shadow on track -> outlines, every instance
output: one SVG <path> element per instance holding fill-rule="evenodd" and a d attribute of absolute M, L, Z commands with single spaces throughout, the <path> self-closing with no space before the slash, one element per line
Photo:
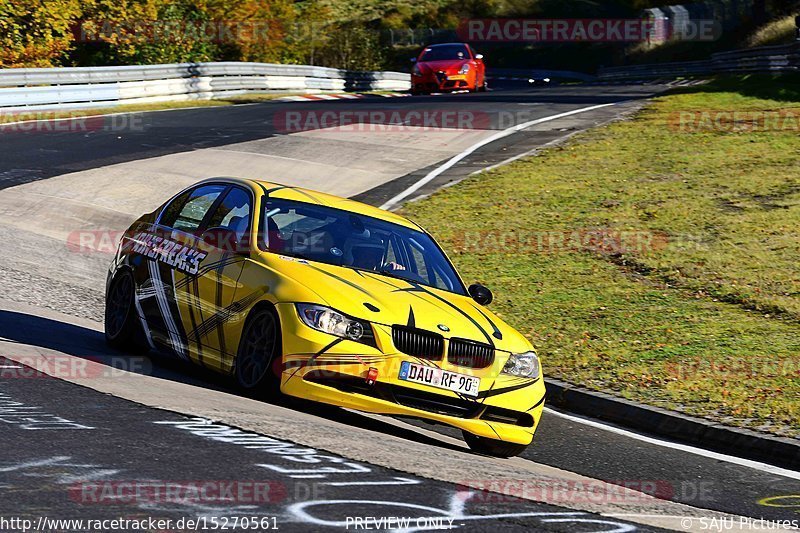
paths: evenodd
<path fill-rule="evenodd" d="M 151 352 L 144 356 L 132 356 L 107 347 L 102 332 L 88 328 L 38 316 L 0 309 L 0 338 L 15 343 L 34 346 L 103 364 L 118 369 L 239 396 L 246 396 L 237 390 L 229 377 L 220 375 L 210 370 L 157 353 Z M 466 447 L 458 446 L 352 412 L 336 407 L 287 396 L 283 396 L 268 402 L 257 396 L 247 396 L 278 406 L 367 430 L 388 434 L 411 441 L 452 450 L 468 451 Z"/>

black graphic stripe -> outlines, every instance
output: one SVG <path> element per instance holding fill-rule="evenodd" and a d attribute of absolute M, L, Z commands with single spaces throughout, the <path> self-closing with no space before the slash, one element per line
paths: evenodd
<path fill-rule="evenodd" d="M 472 306 L 488 321 L 491 326 L 493 330 L 493 337 L 499 340 L 503 340 L 503 335 L 492 320 L 478 307 L 473 304 Z"/>
<path fill-rule="evenodd" d="M 475 319 L 454 304 L 430 291 L 417 283 L 409 282 L 412 287 L 407 289 L 399 289 L 394 292 L 405 292 L 410 293 L 421 292 L 429 295 L 433 297 L 455 310 L 470 321 L 481 333 L 486 339 L 489 344 L 494 348 L 494 342 L 489 334 Z"/>
<path fill-rule="evenodd" d="M 342 365 L 346 365 L 359 364 L 366 361 L 340 360 L 317 359 L 312 361 L 309 361 L 308 366 L 325 366 Z M 370 363 L 376 363 L 380 360 L 371 360 Z"/>
<path fill-rule="evenodd" d="M 240 261 L 244 261 L 243 257 L 236 255 L 229 257 L 223 257 L 223 259 L 204 265 L 193 275 L 188 275 L 182 280 L 176 284 L 176 288 L 182 288 L 186 285 L 192 282 L 194 278 L 200 277 L 222 266 L 223 267 L 233 264 Z"/>
<path fill-rule="evenodd" d="M 309 362 L 324 354 L 329 350 L 344 340 L 341 338 L 337 338 L 323 348 L 318 352 L 312 356 Z"/>
<path fill-rule="evenodd" d="M 489 390 L 478 393 L 478 398 L 490 397 L 525 388 L 530 386 L 536 383 L 536 380 L 531 380 L 530 382 L 498 389 Z"/>
<path fill-rule="evenodd" d="M 320 199 L 310 194 L 304 190 L 296 187 L 286 187 L 297 193 L 305 196 L 310 199 L 314 202 L 320 204 L 325 205 L 327 204 Z"/>
<path fill-rule="evenodd" d="M 366 276 L 370 278 L 388 285 L 394 289 L 399 289 L 403 288 L 389 281 L 383 276 L 376 274 L 372 272 L 365 272 Z M 394 280 L 400 280 L 397 278 L 391 278 Z"/>
<path fill-rule="evenodd" d="M 168 305 L 171 313 L 174 318 L 177 333 L 181 343 L 181 356 L 188 360 L 188 338 L 185 324 L 182 318 L 177 299 L 179 294 L 175 281 L 175 273 L 180 272 L 172 268 L 167 265 L 163 265 L 159 262 L 162 280 L 166 274 L 166 282 Z"/>
<path fill-rule="evenodd" d="M 199 361 L 201 365 L 204 364 L 200 338 L 195 332 L 197 328 L 197 324 L 195 314 L 195 308 L 199 309 L 199 303 L 196 298 L 194 290 L 195 290 L 196 284 L 188 284 L 186 287 L 186 304 L 188 309 L 191 328 L 191 333 L 187 334 L 187 338 L 194 337 L 194 343 L 195 343 Z"/>
<path fill-rule="evenodd" d="M 479 392 L 479 398 L 482 398 L 481 402 L 479 403 L 484 404 L 486 400 L 489 396 L 488 397 L 488 393 L 492 391 L 497 382 L 495 378 L 490 386 L 486 391 L 483 392 L 487 393 L 482 396 L 480 396 L 481 393 Z"/>
<path fill-rule="evenodd" d="M 418 362 L 418 363 L 424 365 L 422 366 L 427 366 L 439 369 L 442 368 L 437 364 L 434 361 L 414 356 L 414 357 Z"/>
<path fill-rule="evenodd" d="M 315 270 L 339 281 L 369 296 L 373 296 L 369 292 L 348 280 L 325 270 L 317 267 L 313 265 L 308 264 L 309 267 Z"/>
<path fill-rule="evenodd" d="M 493 431 L 500 441 L 502 439 L 499 434 L 489 422 L 485 422 L 488 427 Z"/>
<path fill-rule="evenodd" d="M 201 336 L 205 336 L 246 309 L 252 304 L 256 302 L 262 295 L 266 293 L 266 288 L 262 288 L 253 292 L 241 299 L 234 302 L 225 308 L 219 309 L 211 316 L 198 325 L 191 333 Z"/>
<path fill-rule="evenodd" d="M 218 310 L 222 308 L 223 285 L 222 280 L 223 271 L 225 267 L 224 263 L 221 261 L 216 270 L 215 302 L 215 310 Z M 219 320 L 217 324 L 217 333 L 219 345 L 219 350 L 222 358 L 225 359 L 226 355 L 225 344 L 225 339 L 223 321 Z M 223 256 L 223 261 L 228 255 L 226 252 Z"/>
<path fill-rule="evenodd" d="M 546 395 L 543 395 L 541 399 L 537 402 L 530 408 L 525 411 L 528 412 L 538 407 L 542 404 L 544 403 Z"/>
<path fill-rule="evenodd" d="M 341 342 L 344 339 L 337 338 L 313 355 L 311 357 L 307 363 L 299 365 L 297 369 L 290 375 L 286 382 L 290 381 L 304 366 L 310 366 L 316 358 L 324 354 L 329 350 Z"/>

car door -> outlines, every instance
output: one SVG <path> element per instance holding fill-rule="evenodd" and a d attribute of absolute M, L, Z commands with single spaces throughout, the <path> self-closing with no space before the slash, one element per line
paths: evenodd
<path fill-rule="evenodd" d="M 205 219 L 229 186 L 225 184 L 204 184 L 183 192 L 167 204 L 155 222 L 148 230 L 137 235 L 136 256 L 133 260 L 137 289 L 136 303 L 139 312 L 143 317 L 153 342 L 158 347 L 171 352 L 180 358 L 188 360 L 196 349 L 190 345 L 184 318 L 185 307 L 180 304 L 186 279 L 196 276 L 208 261 L 208 253 L 199 247 L 198 233 Z"/>
<path fill-rule="evenodd" d="M 239 280 L 244 265 L 249 255 L 254 200 L 251 192 L 243 187 L 231 186 L 213 208 L 201 227 L 197 247 L 207 255 L 196 274 L 179 276 L 177 286 L 182 292 L 178 299 L 190 344 L 197 349 L 196 357 L 198 362 L 220 371 L 228 369 L 238 348 L 239 333 L 245 312 L 263 293 L 241 287 Z M 235 241 L 216 239 L 220 229 L 229 230 L 236 236 Z M 203 241 L 202 234 L 206 234 L 207 239 Z"/>

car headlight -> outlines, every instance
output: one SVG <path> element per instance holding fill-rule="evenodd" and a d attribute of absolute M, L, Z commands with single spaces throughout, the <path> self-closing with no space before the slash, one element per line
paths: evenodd
<path fill-rule="evenodd" d="M 466 63 L 460 68 L 459 73 L 460 74 L 466 74 L 468 73 L 470 69 L 470 65 Z"/>
<path fill-rule="evenodd" d="M 412 71 L 412 75 L 417 76 L 422 76 L 422 72 L 419 66 L 420 65 L 415 64 L 413 67 Z"/>
<path fill-rule="evenodd" d="M 503 369 L 503 373 L 521 377 L 535 379 L 539 377 L 541 372 L 539 360 L 537 354 L 532 351 L 519 354 L 511 354 L 506 364 Z"/>
<path fill-rule="evenodd" d="M 368 344 L 374 344 L 374 337 L 371 326 L 366 322 L 355 319 L 331 308 L 319 305 L 298 303 L 296 306 L 300 319 L 311 328 L 342 338 Z"/>

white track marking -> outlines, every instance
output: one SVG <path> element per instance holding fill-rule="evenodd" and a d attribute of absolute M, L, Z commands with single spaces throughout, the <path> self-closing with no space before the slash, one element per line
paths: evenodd
<path fill-rule="evenodd" d="M 498 132 L 483 140 L 469 147 L 449 160 L 445 163 L 432 171 L 412 185 L 380 206 L 383 209 L 389 210 L 394 207 L 441 174 L 480 148 L 495 141 L 532 126 L 573 115 L 590 111 L 614 105 L 613 103 L 592 106 L 541 118 L 522 123 Z"/>
<path fill-rule="evenodd" d="M 305 97 L 301 96 L 289 96 L 285 97 L 282 97 L 278 99 L 279 101 L 286 102 L 302 102 L 309 101 L 309 99 Z"/>
<path fill-rule="evenodd" d="M 408 485 L 421 484 L 423 481 L 409 478 L 400 477 L 396 477 L 391 481 L 363 481 L 341 482 L 325 482 L 320 484 L 335 486 L 385 486 Z"/>
<path fill-rule="evenodd" d="M 23 368 L 21 366 L 7 365 L 0 365 L 0 369 L 19 369 Z"/>
<path fill-rule="evenodd" d="M 800 472 L 789 470 L 760 462 L 741 458 L 707 450 L 688 445 L 671 442 L 643 435 L 627 430 L 585 418 L 567 414 L 545 407 L 546 411 L 556 416 L 578 423 L 617 434 L 651 444 L 726 462 L 793 479 L 800 480 Z"/>
<path fill-rule="evenodd" d="M 576 130 L 523 153 L 508 158 L 500 162 L 475 171 L 468 175 L 471 176 L 490 171 L 518 160 L 527 157 L 536 155 L 543 150 L 544 150 L 553 146 L 557 146 L 574 136 L 586 130 Z M 596 124 L 595 127 L 603 126 L 616 120 L 616 118 L 612 118 L 612 119 Z M 523 105 L 532 105 L 530 104 L 520 104 Z M 536 106 L 540 104 L 532 104 Z"/>
<path fill-rule="evenodd" d="M 582 129 L 560 137 L 528 151 L 508 158 L 502 161 L 470 173 L 470 176 L 493 170 L 497 168 L 511 163 L 520 159 L 538 154 L 540 151 L 562 143 L 566 140 L 578 133 L 582 133 Z"/>

